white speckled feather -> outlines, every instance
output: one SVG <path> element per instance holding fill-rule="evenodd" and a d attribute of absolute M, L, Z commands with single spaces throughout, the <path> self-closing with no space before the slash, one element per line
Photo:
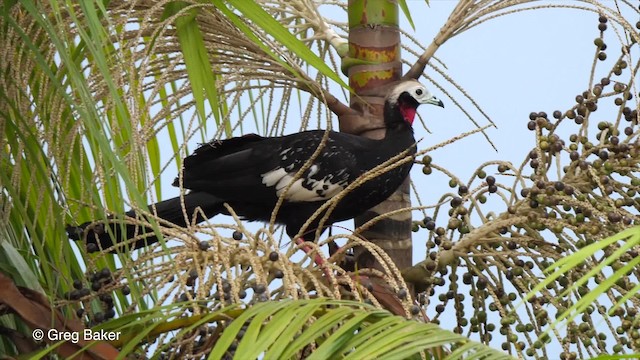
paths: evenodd
<path fill-rule="evenodd" d="M 285 196 L 288 201 L 297 202 L 309 202 L 326 200 L 336 195 L 347 186 L 347 182 L 332 183 L 333 176 L 328 176 L 322 179 L 316 179 L 310 178 L 319 171 L 319 167 L 312 164 L 306 177 L 297 179 L 290 187 Z M 295 173 L 288 173 L 282 168 L 277 168 L 261 175 L 263 184 L 269 187 L 275 187 L 277 197 L 281 196 L 288 186 L 294 179 Z"/>

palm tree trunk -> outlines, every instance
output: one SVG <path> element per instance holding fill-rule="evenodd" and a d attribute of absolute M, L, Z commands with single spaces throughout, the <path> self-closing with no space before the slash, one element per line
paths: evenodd
<path fill-rule="evenodd" d="M 349 85 L 355 90 L 356 96 L 352 96 L 350 106 L 357 110 L 362 110 L 365 116 L 355 118 L 351 121 L 341 121 L 340 130 L 372 138 L 380 138 L 384 136 L 383 111 L 384 98 L 362 96 L 369 90 L 398 80 L 402 77 L 402 72 L 398 6 L 396 2 L 385 0 L 350 0 L 348 4 L 349 22 L 349 58 L 374 62 L 376 64 L 356 65 L 348 67 Z M 411 214 L 407 212 L 381 221 L 361 234 L 367 240 L 379 246 L 388 253 L 399 269 L 407 268 L 412 265 Z M 389 199 L 355 219 L 356 226 L 362 225 L 374 217 L 394 210 L 410 206 L 409 189 L 409 178 Z M 359 267 L 375 268 L 379 265 L 371 255 L 363 248 L 356 248 L 355 253 Z M 362 101 L 367 102 L 373 106 L 369 108 Z"/>

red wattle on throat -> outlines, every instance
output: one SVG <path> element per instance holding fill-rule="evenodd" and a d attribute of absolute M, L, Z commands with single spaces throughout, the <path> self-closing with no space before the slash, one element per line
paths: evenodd
<path fill-rule="evenodd" d="M 417 109 L 410 106 L 403 105 L 399 105 L 399 109 L 404 119 L 411 125 L 413 124 Z"/>

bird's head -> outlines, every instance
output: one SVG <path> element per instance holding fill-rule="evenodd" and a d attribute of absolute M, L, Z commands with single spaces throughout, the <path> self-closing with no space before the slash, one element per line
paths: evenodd
<path fill-rule="evenodd" d="M 391 88 L 385 100 L 385 122 L 389 125 L 403 121 L 412 126 L 416 113 L 417 107 L 421 104 L 429 104 L 444 107 L 443 103 L 429 92 L 424 85 L 415 80 L 405 80 L 398 83 Z"/>

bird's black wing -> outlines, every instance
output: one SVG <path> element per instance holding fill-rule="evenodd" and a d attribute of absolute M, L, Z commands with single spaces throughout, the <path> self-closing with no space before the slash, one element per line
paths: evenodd
<path fill-rule="evenodd" d="M 209 176 L 224 176 L 228 174 L 232 176 L 233 172 L 240 171 L 246 168 L 250 161 L 251 151 L 254 146 L 264 141 L 270 139 L 254 134 L 249 134 L 225 140 L 213 140 L 207 143 L 200 145 L 193 153 L 184 159 L 183 172 L 186 184 L 190 180 L 194 180 Z M 179 178 L 176 178 L 173 185 L 178 187 Z"/>
<path fill-rule="evenodd" d="M 344 189 L 363 172 L 358 167 L 358 154 L 363 148 L 361 143 L 368 140 L 359 137 L 335 132 L 330 132 L 326 142 L 321 142 L 325 133 L 321 131 L 310 131 L 301 136 L 292 137 L 283 142 L 281 148 L 276 156 L 278 161 L 272 168 L 261 174 L 263 185 L 271 189 L 278 197 L 284 194 L 286 200 L 292 202 L 303 202 L 326 201 Z M 309 164 L 309 160 L 313 157 L 319 146 L 321 149 Z M 298 176 L 299 171 L 304 168 L 306 169 Z"/>
<path fill-rule="evenodd" d="M 293 181 L 297 174 L 306 164 L 321 144 L 325 132 L 316 130 L 303 132 L 286 136 L 269 138 L 251 135 L 220 141 L 216 141 L 203 145 L 184 161 L 183 184 L 185 188 L 211 193 L 228 202 L 238 201 L 247 202 L 273 202 L 286 191 L 285 200 L 292 202 L 309 202 L 326 200 L 334 196 L 362 173 L 358 168 L 358 152 L 364 151 L 368 140 L 360 137 L 334 132 L 330 133 L 320 152 L 297 180 Z M 179 184 L 178 179 L 174 185 Z"/>

